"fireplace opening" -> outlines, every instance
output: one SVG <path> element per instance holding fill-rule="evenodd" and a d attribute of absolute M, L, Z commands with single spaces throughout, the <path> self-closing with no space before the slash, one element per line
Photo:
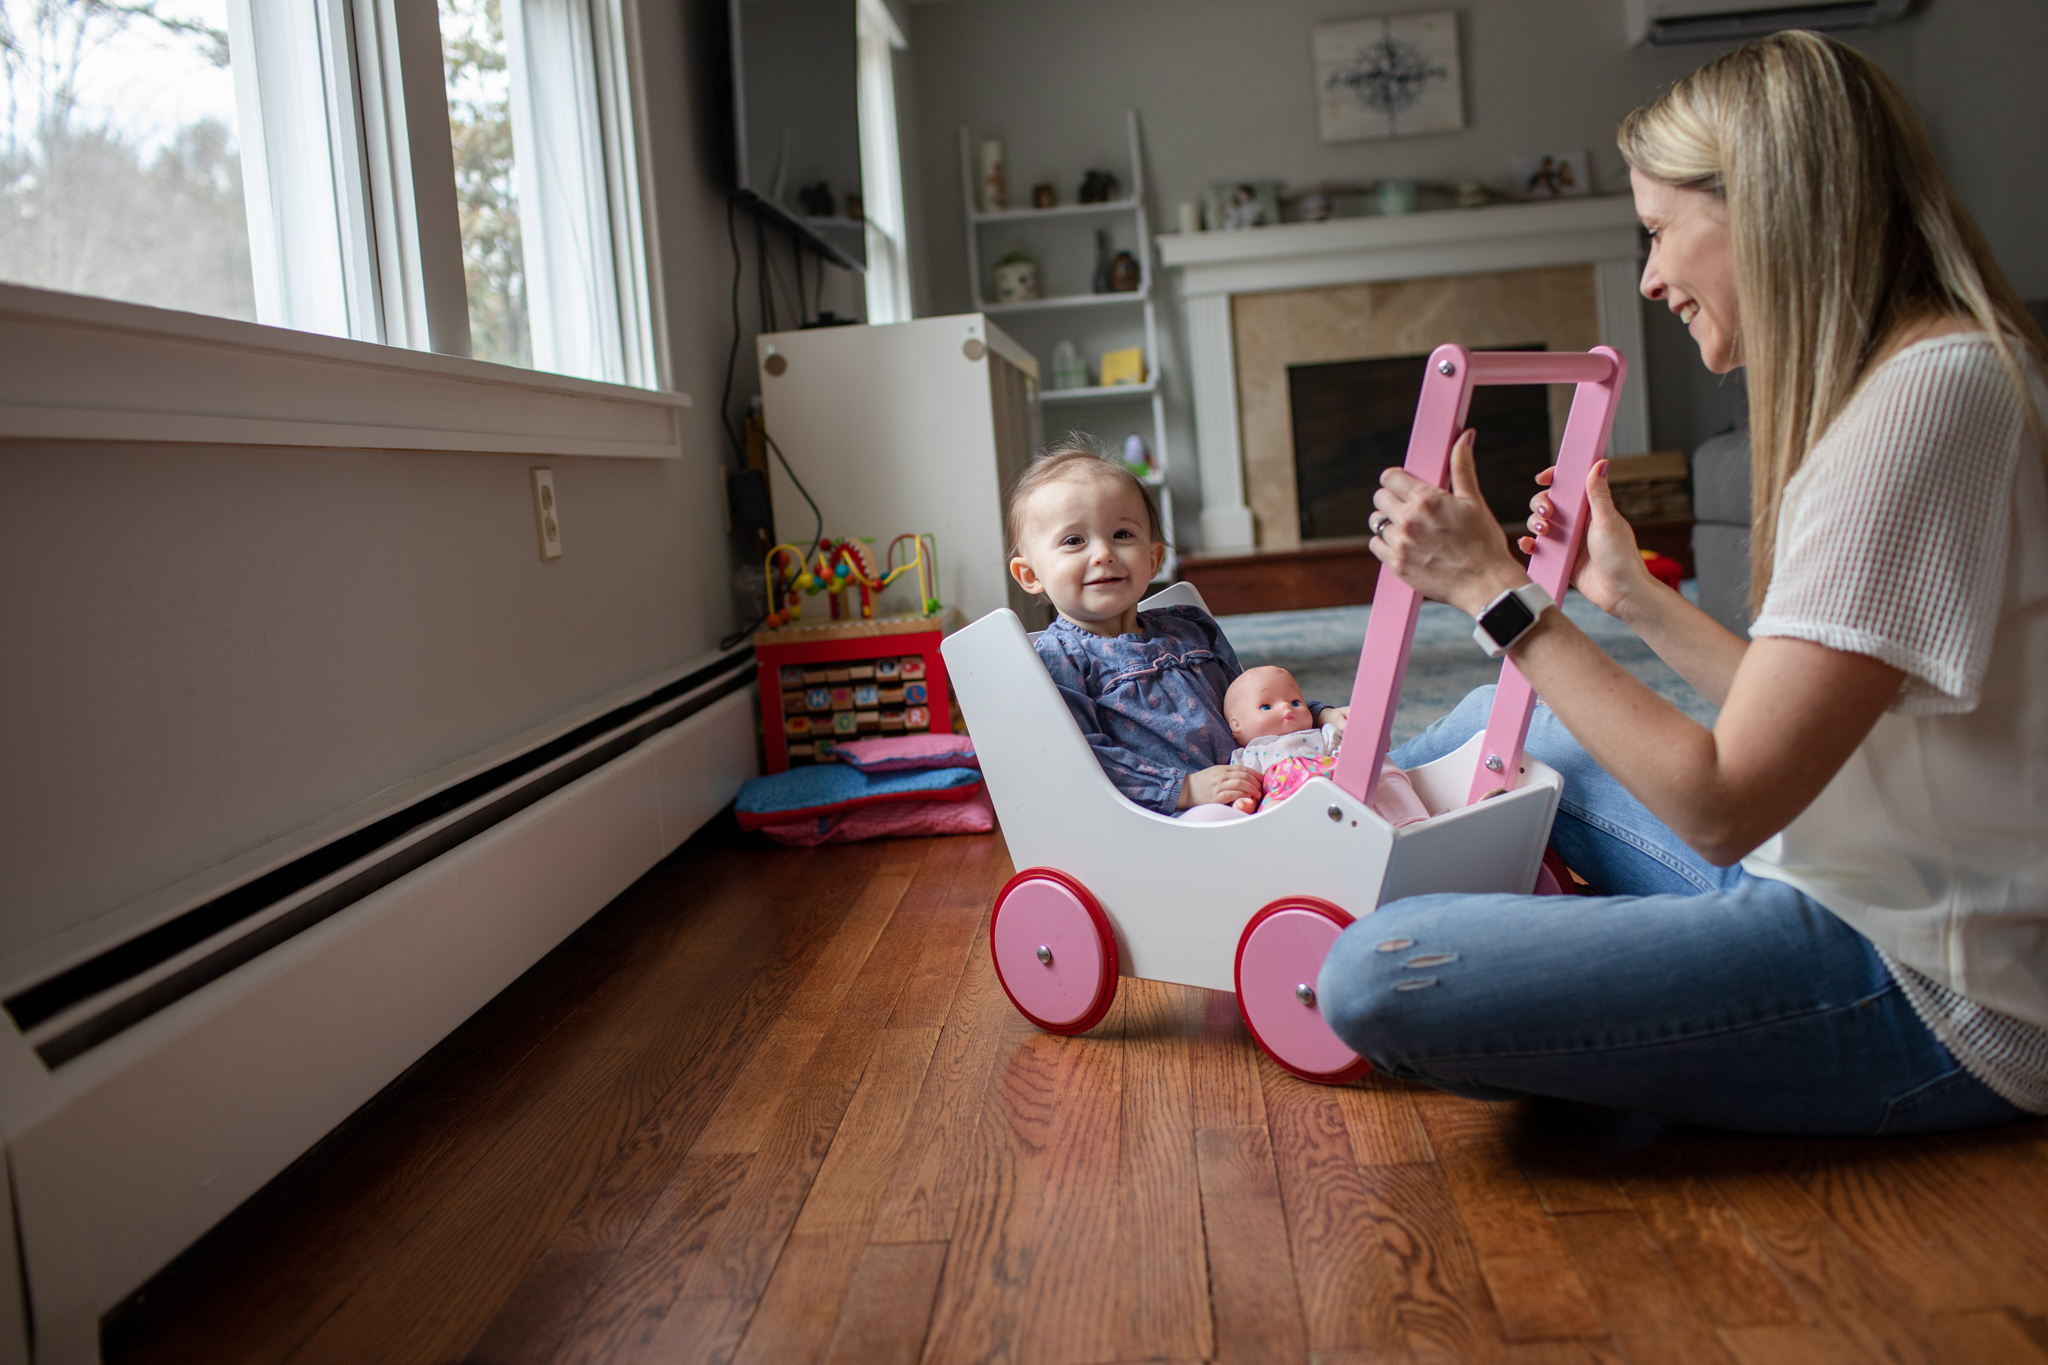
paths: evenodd
<path fill-rule="evenodd" d="M 1427 362 L 1427 354 L 1392 358 L 1289 365 L 1288 374 L 1301 538 L 1305 541 L 1370 536 L 1369 519 L 1381 471 L 1404 460 Z M 1525 522 L 1536 473 L 1552 463 L 1554 449 L 1548 391 L 1542 384 L 1476 387 L 1468 411 L 1467 425 L 1478 432 L 1475 459 L 1487 505 L 1499 522 Z M 1541 343 L 1488 350 L 1545 350 Z"/>

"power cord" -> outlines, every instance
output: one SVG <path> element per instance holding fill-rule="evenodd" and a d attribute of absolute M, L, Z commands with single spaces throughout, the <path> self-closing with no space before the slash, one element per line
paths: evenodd
<path fill-rule="evenodd" d="M 762 436 L 781 464 L 790 480 L 814 513 L 815 525 L 810 544 L 813 548 L 822 541 L 823 517 L 817 503 L 799 478 L 777 442 L 768 433 L 763 425 Z M 765 611 L 751 623 L 721 640 L 718 647 L 722 651 L 731 649 L 754 633 L 776 609 L 772 594 Z"/>

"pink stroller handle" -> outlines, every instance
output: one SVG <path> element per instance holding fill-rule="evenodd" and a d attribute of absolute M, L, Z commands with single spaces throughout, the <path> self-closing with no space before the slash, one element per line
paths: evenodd
<path fill-rule="evenodd" d="M 1584 539 L 1587 516 L 1586 476 L 1606 447 L 1627 364 L 1617 351 L 1603 345 L 1585 353 L 1474 352 L 1448 344 L 1430 354 L 1404 467 L 1409 474 L 1446 489 L 1449 485 L 1451 449 L 1464 424 L 1474 385 L 1571 383 L 1577 387 L 1557 457 L 1548 524 L 1529 566 L 1530 577 L 1561 603 Z M 1379 782 L 1422 599 L 1384 564 L 1379 574 L 1350 707 L 1350 741 L 1342 747 L 1331 778 L 1357 800 L 1368 803 Z M 1534 691 L 1511 661 L 1505 659 L 1467 804 L 1513 788 L 1535 699 Z"/>

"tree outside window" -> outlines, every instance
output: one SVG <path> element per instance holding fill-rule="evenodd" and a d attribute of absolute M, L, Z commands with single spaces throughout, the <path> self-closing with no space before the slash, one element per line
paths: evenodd
<path fill-rule="evenodd" d="M 237 318 L 256 318 L 224 0 L 0 0 L 0 77 L 4 79 L 4 108 L 0 108 L 0 280 Z"/>
<path fill-rule="evenodd" d="M 439 0 L 439 8 L 473 353 L 477 358 L 528 367 L 534 364 L 516 183 L 510 76 L 500 0 Z"/>

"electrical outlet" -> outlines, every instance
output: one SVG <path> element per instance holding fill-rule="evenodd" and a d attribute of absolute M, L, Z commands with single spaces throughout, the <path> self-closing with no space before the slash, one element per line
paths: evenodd
<path fill-rule="evenodd" d="M 536 468 L 530 470 L 541 557 L 544 561 L 559 559 L 563 554 L 558 517 L 559 513 L 551 468 Z"/>

